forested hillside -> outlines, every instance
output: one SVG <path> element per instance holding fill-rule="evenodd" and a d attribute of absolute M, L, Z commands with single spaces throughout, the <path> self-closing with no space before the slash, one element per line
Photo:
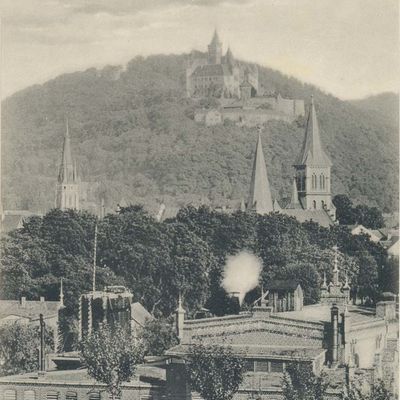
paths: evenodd
<path fill-rule="evenodd" d="M 395 93 L 389 92 L 379 94 L 367 97 L 363 99 L 353 100 L 349 102 L 360 109 L 370 113 L 370 112 L 378 114 L 377 118 L 383 118 L 386 122 L 391 124 L 394 126 L 398 126 L 399 116 L 399 95 Z"/>
<path fill-rule="evenodd" d="M 97 182 L 96 198 L 104 197 L 106 206 L 113 207 L 123 198 L 128 202 L 158 202 L 162 200 L 180 205 L 206 197 L 217 203 L 246 196 L 251 173 L 252 156 L 256 139 L 256 129 L 238 127 L 231 124 L 210 128 L 195 123 L 192 118 L 195 103 L 184 96 L 185 55 L 159 55 L 146 58 L 136 57 L 125 68 L 107 67 L 99 71 L 95 69 L 63 75 L 42 85 L 33 86 L 6 99 L 2 107 L 3 197 L 5 208 L 26 208 L 43 211 L 54 206 L 55 185 L 65 126 L 65 117 L 68 117 L 73 151 L 83 180 Z M 273 88 L 284 96 L 307 99 L 314 94 L 324 145 L 333 162 L 332 188 L 334 194 L 347 193 L 356 204 L 360 202 L 378 206 L 387 212 L 397 208 L 398 188 L 398 141 L 397 128 L 384 120 L 312 87 L 267 68 L 260 68 L 260 82 L 269 88 Z M 298 152 L 304 133 L 303 120 L 290 124 L 272 120 L 263 130 L 263 142 L 270 181 L 274 195 L 279 198 L 288 196 L 291 188 L 292 164 Z"/>

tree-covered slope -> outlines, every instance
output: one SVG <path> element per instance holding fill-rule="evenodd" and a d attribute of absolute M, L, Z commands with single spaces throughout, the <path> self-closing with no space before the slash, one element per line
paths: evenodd
<path fill-rule="evenodd" d="M 2 139 L 3 163 L 3 195 L 5 208 L 29 208 L 35 210 L 49 209 L 54 205 L 55 185 L 65 126 L 65 117 L 68 117 L 73 151 L 83 180 L 97 182 L 95 197 L 104 197 L 107 206 L 113 207 L 123 198 L 128 202 L 144 198 L 146 202 L 165 200 L 182 204 L 207 196 L 216 202 L 247 196 L 256 137 L 256 130 L 229 124 L 208 129 L 192 120 L 194 102 L 184 97 L 185 56 L 159 55 L 146 58 L 136 57 L 125 68 L 109 67 L 99 70 L 94 69 L 60 76 L 42 85 L 37 85 L 17 93 L 3 101 Z M 313 93 L 322 130 L 322 141 L 333 162 L 332 178 L 333 194 L 346 193 L 356 202 L 363 202 L 389 210 L 396 209 L 398 193 L 397 182 L 398 146 L 397 129 L 391 124 L 313 87 L 266 68 L 260 68 L 261 83 L 280 92 L 282 96 L 308 99 Z M 299 122 L 291 124 L 272 120 L 264 129 L 263 142 L 270 181 L 274 195 L 279 198 L 288 196 L 291 188 L 292 164 L 303 140 L 304 128 Z"/>

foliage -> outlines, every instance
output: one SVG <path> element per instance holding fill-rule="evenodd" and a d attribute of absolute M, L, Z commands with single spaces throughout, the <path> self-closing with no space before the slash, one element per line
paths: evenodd
<path fill-rule="evenodd" d="M 290 363 L 286 367 L 282 385 L 284 400 L 324 400 L 324 394 L 328 385 L 325 381 L 323 376 L 317 376 L 313 373 L 311 364 Z"/>
<path fill-rule="evenodd" d="M 38 85 L 19 92 L 2 102 L 3 198 L 6 209 L 49 210 L 54 204 L 54 190 L 60 159 L 65 116 L 69 119 L 71 143 L 83 180 L 90 183 L 89 187 L 97 204 L 103 196 L 106 206 L 114 209 L 121 199 L 140 199 L 145 204 L 156 203 L 167 197 L 177 205 L 187 204 L 203 196 L 223 200 L 239 199 L 247 194 L 251 172 L 252 155 L 256 139 L 256 129 L 229 125 L 209 128 L 195 122 L 186 111 L 197 106 L 197 100 L 185 98 L 185 55 L 158 55 L 145 58 L 137 57 L 129 62 L 125 71 L 120 67 L 108 67 L 62 75 L 42 85 Z M 398 128 L 385 119 L 326 93 L 311 85 L 306 84 L 268 68 L 259 67 L 260 86 L 271 87 L 284 97 L 308 100 L 314 94 L 324 147 L 334 163 L 331 180 L 333 193 L 348 193 L 355 202 L 376 206 L 385 211 L 398 209 L 398 170 L 392 166 L 398 164 Z M 297 122 L 269 121 L 264 128 L 264 140 L 269 177 L 275 198 L 290 197 L 293 170 L 291 166 L 296 158 L 304 133 L 304 127 Z M 212 98 L 204 101 L 210 103 L 216 100 Z"/>
<path fill-rule="evenodd" d="M 186 365 L 191 388 L 196 391 L 206 400 L 230 400 L 237 391 L 243 379 L 244 367 L 244 360 L 234 354 L 231 347 L 222 345 L 208 345 L 200 343 L 191 345 L 189 361 Z"/>
<path fill-rule="evenodd" d="M 134 375 L 137 364 L 141 363 L 143 358 L 143 349 L 140 342 L 135 343 L 129 334 L 119 326 L 112 328 L 105 324 L 101 329 L 94 331 L 86 338 L 81 343 L 81 360 L 88 370 L 88 374 L 99 382 L 104 383 L 107 387 L 107 391 L 113 399 L 120 397 L 122 384 L 127 381 Z"/>
<path fill-rule="evenodd" d="M 366 205 L 358 205 L 354 208 L 352 201 L 345 195 L 337 195 L 333 198 L 333 202 L 336 208 L 336 212 L 337 218 L 340 224 L 348 225 L 357 224 L 361 224 L 367 228 L 376 229 L 384 227 L 385 223 L 382 213 L 377 207 L 370 207 Z"/>
<path fill-rule="evenodd" d="M 178 344 L 178 339 L 176 335 L 175 331 L 171 323 L 165 319 L 155 319 L 147 321 L 142 330 L 140 336 L 144 346 L 144 351 L 145 355 L 158 356 L 163 355 L 166 350 Z"/>
<path fill-rule="evenodd" d="M 17 322 L 0 325 L 0 375 L 10 375 L 28 372 L 37 371 L 39 367 L 38 349 L 40 346 L 40 331 L 38 326 L 34 326 Z M 45 339 L 46 353 L 54 350 L 53 333 L 50 329 L 46 327 L 45 334 Z"/>
<path fill-rule="evenodd" d="M 353 385 L 352 387 L 342 392 L 341 396 L 341 400 L 394 400 L 394 396 L 385 386 L 384 381 L 380 380 L 373 385 L 370 389 L 369 393 L 362 389 L 361 387 Z"/>

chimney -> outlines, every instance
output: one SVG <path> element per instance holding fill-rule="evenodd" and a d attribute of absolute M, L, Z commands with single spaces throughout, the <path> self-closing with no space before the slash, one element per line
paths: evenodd
<path fill-rule="evenodd" d="M 338 323 L 339 314 L 339 310 L 336 304 L 333 304 L 331 308 L 331 362 L 332 364 L 336 364 L 338 360 L 338 350 L 339 342 L 338 338 L 339 334 Z"/>
<path fill-rule="evenodd" d="M 26 306 L 26 298 L 27 297 L 23 296 L 20 301 L 21 308 L 25 308 Z"/>
<path fill-rule="evenodd" d="M 39 374 L 44 374 L 45 372 L 45 323 L 43 318 L 43 314 L 40 314 L 39 318 L 40 322 L 40 348 L 39 369 Z"/>
<path fill-rule="evenodd" d="M 175 311 L 175 318 L 176 332 L 177 336 L 179 339 L 180 343 L 182 342 L 184 334 L 184 328 L 185 314 L 186 314 L 185 310 L 182 305 L 182 301 L 181 294 L 179 294 L 178 306 L 176 310 Z"/>

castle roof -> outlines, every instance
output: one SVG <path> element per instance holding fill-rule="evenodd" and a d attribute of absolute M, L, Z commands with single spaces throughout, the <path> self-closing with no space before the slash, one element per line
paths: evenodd
<path fill-rule="evenodd" d="M 215 29 L 212 40 L 211 39 L 210 45 L 221 45 L 221 42 L 219 38 L 217 30 Z"/>
<path fill-rule="evenodd" d="M 75 183 L 77 180 L 77 175 L 76 166 L 73 161 L 72 157 L 69 132 L 68 119 L 66 125 L 66 129 L 63 146 L 62 157 L 59 171 L 58 182 L 61 183 Z"/>
<path fill-rule="evenodd" d="M 261 214 L 265 214 L 273 211 L 273 204 L 265 160 L 261 141 L 261 137 L 259 133 L 256 149 L 253 166 L 250 188 L 249 200 L 247 206 L 249 210 L 253 210 Z"/>
<path fill-rule="evenodd" d="M 232 75 L 232 73 L 230 67 L 226 64 L 208 64 L 206 65 L 201 65 L 196 68 L 192 74 L 193 77 L 212 76 L 225 76 Z"/>
<path fill-rule="evenodd" d="M 323 150 L 321 145 L 318 121 L 314 104 L 313 98 L 312 96 L 311 102 L 304 139 L 301 151 L 296 161 L 296 165 L 303 165 L 326 166 L 331 166 L 331 161 Z"/>

